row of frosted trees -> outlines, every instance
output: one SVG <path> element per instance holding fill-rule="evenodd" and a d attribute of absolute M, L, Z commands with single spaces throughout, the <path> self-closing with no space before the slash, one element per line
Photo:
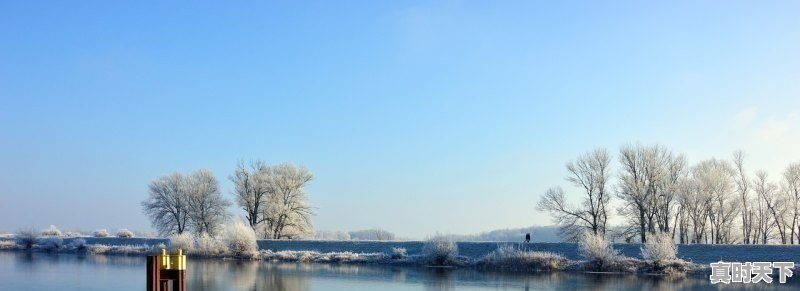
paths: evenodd
<path fill-rule="evenodd" d="M 313 174 L 304 167 L 287 164 L 268 165 L 260 161 L 253 161 L 248 167 L 241 162 L 229 178 L 234 184 L 235 188 L 232 192 L 236 205 L 245 212 L 245 218 L 250 227 L 263 238 L 278 239 L 291 239 L 313 235 L 311 216 L 313 208 L 308 204 L 305 186 L 313 178 Z M 157 178 L 149 184 L 149 196 L 142 204 L 144 213 L 150 218 L 152 226 L 164 236 L 189 232 L 199 235 L 206 234 L 213 237 L 221 233 L 221 229 L 231 218 L 228 209 L 232 203 L 222 195 L 218 181 L 210 170 L 202 169 L 189 174 L 175 173 Z"/>
<path fill-rule="evenodd" d="M 620 147 L 618 154 L 616 171 L 612 171 L 612 156 L 606 149 L 595 149 L 566 164 L 567 173 L 566 181 L 580 191 L 580 205 L 568 203 L 564 189 L 556 186 L 547 190 L 537 203 L 537 209 L 549 212 L 557 222 L 565 239 L 574 240 L 585 231 L 627 241 L 647 242 L 648 236 L 657 233 L 668 233 L 679 243 L 748 244 L 765 244 L 769 243 L 800 244 L 800 162 L 789 164 L 783 172 L 773 178 L 763 169 L 750 174 L 745 166 L 745 153 L 736 150 L 730 160 L 712 158 L 690 165 L 685 156 L 660 145 L 631 144 Z M 624 221 L 622 226 L 612 227 L 607 223 L 611 215 L 619 215 Z"/>

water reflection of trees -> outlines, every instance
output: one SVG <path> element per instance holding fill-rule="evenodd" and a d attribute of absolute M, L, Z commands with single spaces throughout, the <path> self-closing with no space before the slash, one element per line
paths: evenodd
<path fill-rule="evenodd" d="M 283 291 L 296 290 L 301 291 L 310 289 L 310 273 L 303 271 L 299 274 L 292 274 L 285 271 L 286 267 L 278 268 L 272 265 L 256 261 L 238 261 L 198 260 L 192 263 L 191 273 L 187 274 L 189 280 L 187 283 L 191 290 L 213 291 L 222 290 L 274 290 Z M 303 269 L 302 265 L 294 270 Z"/>
<path fill-rule="evenodd" d="M 490 290 L 510 289 L 516 290 L 568 289 L 617 290 L 664 290 L 706 288 L 710 286 L 705 276 L 678 278 L 632 275 L 553 272 L 528 274 L 478 271 L 466 268 L 432 268 L 405 266 L 292 263 L 275 263 L 259 261 L 248 261 L 190 258 L 187 277 L 189 290 L 213 291 L 222 290 L 260 290 L 303 291 L 324 289 L 338 280 L 349 280 L 366 289 L 375 288 L 375 282 L 390 282 L 402 285 L 421 287 L 426 290 L 456 290 L 466 286 Z M 80 269 L 84 272 L 96 272 L 108 269 L 125 269 L 125 273 L 114 271 L 113 274 L 130 274 L 128 278 L 139 278 L 139 270 L 143 281 L 144 271 L 144 257 L 138 257 L 35 253 L 27 252 L 0 252 L 0 260 L 10 260 L 14 270 L 21 274 L 38 273 L 48 274 L 62 272 L 67 269 Z M 312 282 L 322 284 L 317 287 Z"/>
<path fill-rule="evenodd" d="M 448 268 L 433 268 L 430 272 L 431 278 L 424 283 L 425 290 L 455 290 L 454 277 L 453 270 Z"/>
<path fill-rule="evenodd" d="M 510 289 L 533 290 L 548 289 L 639 290 L 670 290 L 703 286 L 708 282 L 698 278 L 678 278 L 650 277 L 638 275 L 594 274 L 554 272 L 531 274 L 484 272 L 468 269 L 385 266 L 373 265 L 353 265 L 290 263 L 277 263 L 250 261 L 226 261 L 220 262 L 208 261 L 201 264 L 196 271 L 202 273 L 191 281 L 192 290 L 265 290 L 298 291 L 312 290 L 311 278 L 332 280 L 343 279 L 370 281 L 386 281 L 423 286 L 425 290 L 457 290 L 459 286 L 470 286 L 491 289 Z"/>
<path fill-rule="evenodd" d="M 82 254 L 72 254 L 50 253 L 25 251 L 21 252 L 6 253 L 5 256 L 13 257 L 15 262 L 20 265 L 61 266 L 67 264 L 76 264 L 83 265 L 87 264 L 94 265 L 111 265 L 116 267 L 123 266 L 131 266 L 136 267 L 143 266 L 145 259 L 141 257 L 113 256 Z"/>

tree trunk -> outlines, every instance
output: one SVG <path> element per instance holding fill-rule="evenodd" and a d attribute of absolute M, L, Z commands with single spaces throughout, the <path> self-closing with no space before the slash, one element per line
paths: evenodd
<path fill-rule="evenodd" d="M 640 207 L 639 211 L 640 231 L 640 237 L 641 243 L 646 243 L 646 224 L 644 210 Z"/>

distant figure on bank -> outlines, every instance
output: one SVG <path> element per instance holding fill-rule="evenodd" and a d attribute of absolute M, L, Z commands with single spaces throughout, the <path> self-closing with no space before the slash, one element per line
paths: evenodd
<path fill-rule="evenodd" d="M 526 233 L 525 239 L 525 243 L 529 243 L 530 241 L 530 233 Z"/>

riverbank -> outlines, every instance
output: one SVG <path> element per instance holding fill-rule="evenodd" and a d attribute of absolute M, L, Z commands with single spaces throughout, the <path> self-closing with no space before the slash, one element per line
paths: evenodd
<path fill-rule="evenodd" d="M 490 271 L 519 272 L 572 271 L 596 271 L 626 273 L 640 273 L 670 275 L 680 275 L 701 270 L 703 266 L 681 260 L 675 260 L 654 262 L 620 255 L 602 260 L 583 260 L 565 256 L 555 250 L 567 251 L 571 248 L 576 248 L 574 244 L 529 244 L 464 242 L 452 243 L 454 249 L 425 251 L 426 242 L 414 241 L 396 241 L 386 242 L 366 241 L 352 242 L 330 241 L 282 241 L 260 240 L 258 243 L 259 249 L 256 253 L 245 255 L 234 254 L 221 248 L 212 248 L 197 246 L 188 248 L 185 253 L 191 258 L 209 258 L 259 260 L 273 262 L 322 263 L 339 264 L 367 264 L 469 268 Z M 133 238 L 62 238 L 44 237 L 37 240 L 35 244 L 28 246 L 5 243 L 4 249 L 11 251 L 55 253 L 68 253 L 98 255 L 143 256 L 157 253 L 171 245 L 168 239 Z"/>
<path fill-rule="evenodd" d="M 770 245 L 677 245 L 679 260 L 666 262 L 649 262 L 640 258 L 642 244 L 615 244 L 614 249 L 619 251 L 620 257 L 600 264 L 582 259 L 575 243 L 532 243 L 528 244 L 500 242 L 457 242 L 455 254 L 445 262 L 431 262 L 431 258 L 423 252 L 425 241 L 363 241 L 257 240 L 258 253 L 250 256 L 237 256 L 220 249 L 211 253 L 207 249 L 195 248 L 186 252 L 190 258 L 263 260 L 273 262 L 323 263 L 332 264 L 369 264 L 415 266 L 441 265 L 450 267 L 509 272 L 544 272 L 548 271 L 641 273 L 666 275 L 697 274 L 709 274 L 709 262 L 726 261 L 742 262 L 755 261 L 793 261 L 800 267 L 800 246 Z M 122 256 L 143 256 L 156 253 L 170 245 L 169 239 L 157 238 L 112 238 L 83 237 L 75 238 L 48 239 L 40 238 L 29 250 L 8 239 L 0 240 L 0 249 L 21 252 L 54 253 L 67 253 Z"/>
<path fill-rule="evenodd" d="M 726 261 L 750 262 L 759 261 L 789 261 L 800 265 L 800 245 L 734 245 L 678 244 L 677 249 L 677 257 L 683 260 L 707 266 L 711 262 Z M 394 248 L 404 248 L 409 255 L 421 254 L 425 241 L 333 241 L 311 240 L 256 240 L 259 251 L 270 250 L 274 252 L 287 251 L 312 251 L 320 253 L 388 253 Z M 511 246 L 515 248 L 532 251 L 548 252 L 558 254 L 569 260 L 578 260 L 582 258 L 575 243 L 528 243 L 502 242 L 456 242 L 459 255 L 475 259 L 483 257 L 494 251 L 500 246 Z M 96 244 L 111 246 L 140 246 L 144 245 L 153 246 L 161 244 L 168 245 L 170 240 L 166 238 L 145 238 L 139 237 L 129 238 L 107 237 L 80 237 L 87 245 Z M 613 247 L 626 257 L 641 259 L 641 250 L 642 244 L 632 243 L 630 244 L 614 244 Z M 69 245 L 77 238 L 63 237 L 63 245 Z M 8 237 L 0 240 L 0 245 L 5 241 L 13 245 L 13 237 Z"/>

